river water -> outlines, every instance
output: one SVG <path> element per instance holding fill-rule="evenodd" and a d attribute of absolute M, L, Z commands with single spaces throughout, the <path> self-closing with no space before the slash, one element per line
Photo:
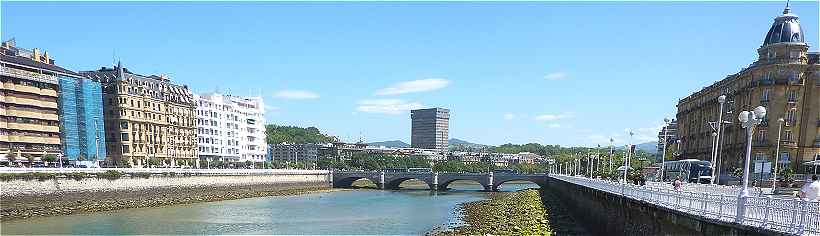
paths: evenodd
<path fill-rule="evenodd" d="M 437 227 L 453 224 L 457 204 L 485 199 L 488 193 L 477 191 L 482 189 L 480 185 L 465 183 L 452 183 L 452 191 L 437 192 L 421 189 L 390 191 L 364 189 L 321 192 L 290 196 L 276 196 L 148 208 L 142 208 L 85 214 L 36 218 L 0 223 L 0 234 L 102 234 L 106 235 L 127 234 L 422 234 Z M 533 184 L 520 184 L 506 183 L 502 187 L 506 192 L 526 188 L 538 188 Z"/>

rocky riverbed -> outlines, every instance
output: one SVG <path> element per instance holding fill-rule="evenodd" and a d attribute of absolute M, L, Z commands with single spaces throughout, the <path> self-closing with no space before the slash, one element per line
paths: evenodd
<path fill-rule="evenodd" d="M 541 200 L 539 191 L 534 189 L 528 189 L 515 192 L 497 192 L 489 193 L 490 199 L 481 201 L 467 203 L 461 205 L 462 213 L 459 220 L 465 224 L 449 230 L 438 230 L 433 232 L 434 235 L 509 235 L 513 234 L 522 235 L 547 235 L 551 234 L 550 222 L 546 219 L 547 213 Z"/>
<path fill-rule="evenodd" d="M 301 194 L 308 192 L 329 190 L 330 186 L 326 183 L 291 183 L 289 184 L 267 184 L 232 186 L 194 187 L 172 187 L 125 191 L 75 192 L 7 197 L 0 199 L 0 221 L 5 221 L 35 217 L 76 214 L 83 213 L 106 211 L 131 208 L 165 206 L 169 205 L 228 200 L 257 197 Z"/>

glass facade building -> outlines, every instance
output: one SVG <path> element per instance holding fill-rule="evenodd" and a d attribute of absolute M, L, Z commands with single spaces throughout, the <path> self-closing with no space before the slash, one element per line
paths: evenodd
<path fill-rule="evenodd" d="M 59 76 L 60 92 L 59 106 L 61 139 L 62 143 L 63 153 L 68 160 L 77 160 L 81 155 L 86 160 L 90 161 L 99 160 L 105 160 L 106 153 L 105 144 L 102 91 L 100 83 L 89 79 L 66 76 Z"/>

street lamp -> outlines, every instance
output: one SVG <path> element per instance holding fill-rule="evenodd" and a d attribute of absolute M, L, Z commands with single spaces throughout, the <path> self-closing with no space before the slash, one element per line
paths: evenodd
<path fill-rule="evenodd" d="M 715 167 L 716 167 L 715 163 L 717 160 L 717 154 L 720 135 L 722 123 L 723 108 L 726 101 L 726 95 L 722 95 L 718 97 L 719 107 L 719 112 L 716 130 L 714 134 L 713 150 L 711 166 L 712 166 L 712 175 L 711 184 L 714 184 L 716 179 L 715 174 Z"/>
<path fill-rule="evenodd" d="M 665 164 L 667 148 L 668 138 L 668 131 L 671 120 L 668 118 L 664 118 L 664 121 L 665 125 L 663 129 L 664 129 L 663 140 L 663 150 L 661 164 L 660 177 L 660 181 L 664 183 L 664 176 Z"/>
<path fill-rule="evenodd" d="M 612 138 L 610 138 L 610 146 L 609 159 L 609 163 L 608 170 L 611 175 L 612 169 L 612 165 L 613 147 L 614 139 Z"/>
<path fill-rule="evenodd" d="M 752 112 L 748 111 L 741 111 L 738 118 L 742 126 L 742 127 L 746 129 L 747 139 L 746 153 L 744 166 L 742 192 L 741 190 L 740 197 L 745 198 L 749 196 L 748 186 L 750 167 L 750 163 L 752 148 L 752 141 L 754 129 L 755 126 L 761 123 L 766 114 L 766 108 L 762 106 L 757 106 Z"/>
<path fill-rule="evenodd" d="M 781 140 L 781 133 L 784 121 L 784 117 L 783 119 L 782 117 L 778 119 L 778 135 L 776 147 L 776 152 L 774 156 L 774 167 L 773 180 L 772 193 L 776 193 L 776 189 L 777 177 L 779 160 Z"/>

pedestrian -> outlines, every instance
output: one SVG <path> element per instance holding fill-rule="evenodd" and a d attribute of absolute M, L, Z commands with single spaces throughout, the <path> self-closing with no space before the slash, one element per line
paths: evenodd
<path fill-rule="evenodd" d="M 674 190 L 681 190 L 682 183 L 679 176 L 677 176 L 673 182 L 673 186 Z"/>
<path fill-rule="evenodd" d="M 816 175 L 812 175 L 811 179 L 813 179 L 811 183 L 804 184 L 804 185 L 800 190 L 798 194 L 799 197 L 804 199 L 807 200 L 813 200 L 817 201 L 820 200 L 820 196 L 818 196 L 818 193 L 820 193 L 820 181 L 818 181 L 818 176 Z"/>

